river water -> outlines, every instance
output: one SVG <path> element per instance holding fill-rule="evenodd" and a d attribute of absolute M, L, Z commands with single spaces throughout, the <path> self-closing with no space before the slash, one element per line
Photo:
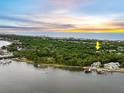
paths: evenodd
<path fill-rule="evenodd" d="M 124 93 L 124 74 L 119 73 L 115 73 L 103 75 L 99 75 L 94 72 L 90 74 L 86 74 L 82 71 L 73 71 L 55 68 L 50 67 L 46 68 L 37 68 L 32 65 L 33 64 L 28 64 L 21 62 L 12 62 L 11 64 L 7 65 L 0 65 L 0 93 Z"/>
<path fill-rule="evenodd" d="M 110 73 L 102 75 L 99 75 L 94 72 L 89 74 L 84 73 L 81 69 L 81 71 L 69 70 L 61 69 L 57 68 L 47 67 L 38 68 L 34 65 L 25 63 L 26 62 L 17 62 L 13 61 L 12 63 L 4 65 L 2 64 L 0 64 L 0 93 L 124 93 L 124 74 L 122 73 Z"/>

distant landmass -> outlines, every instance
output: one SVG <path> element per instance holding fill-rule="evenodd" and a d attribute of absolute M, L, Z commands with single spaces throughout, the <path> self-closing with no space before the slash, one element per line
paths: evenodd
<path fill-rule="evenodd" d="M 25 31 L 21 32 L 23 31 L 19 32 L 17 32 L 13 33 L 15 32 L 5 33 L 3 34 L 11 34 L 22 35 L 37 36 L 45 36 L 49 37 L 64 38 L 80 38 L 89 39 L 93 39 L 108 40 L 124 40 L 124 33 L 86 33 L 76 32 L 78 33 L 74 32 L 44 32 L 30 31 L 29 32 Z"/>

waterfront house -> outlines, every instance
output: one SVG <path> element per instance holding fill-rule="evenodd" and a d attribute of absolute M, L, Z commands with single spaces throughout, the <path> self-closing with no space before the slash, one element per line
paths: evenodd
<path fill-rule="evenodd" d="M 120 46 L 117 48 L 118 51 L 123 52 L 124 51 L 124 47 Z"/>
<path fill-rule="evenodd" d="M 0 55 L 4 55 L 8 54 L 8 53 L 7 49 L 1 49 L 0 47 Z"/>
<path fill-rule="evenodd" d="M 101 62 L 93 62 L 95 63 L 91 64 L 91 67 L 95 69 L 100 67 L 101 66 Z"/>
<path fill-rule="evenodd" d="M 119 69 L 120 65 L 119 62 L 109 62 L 111 63 L 104 64 L 104 68 L 111 70 L 115 70 Z"/>
<path fill-rule="evenodd" d="M 2 49 L 0 49 L 0 55 L 4 55 L 4 53 Z"/>
<path fill-rule="evenodd" d="M 7 51 L 7 49 L 1 49 L 0 47 L 0 58 L 13 56 L 13 53 Z"/>

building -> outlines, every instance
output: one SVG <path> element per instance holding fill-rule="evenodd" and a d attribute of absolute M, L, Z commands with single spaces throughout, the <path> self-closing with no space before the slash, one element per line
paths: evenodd
<path fill-rule="evenodd" d="M 1 49 L 0 47 L 0 55 L 4 55 L 8 54 L 8 53 L 7 49 Z"/>
<path fill-rule="evenodd" d="M 113 62 L 105 64 L 104 63 L 104 68 L 111 70 L 115 70 L 119 69 L 120 65 L 119 62 Z"/>
<path fill-rule="evenodd" d="M 101 66 L 101 62 L 96 62 L 92 64 L 91 63 L 91 67 L 95 69 L 100 67 Z"/>
<path fill-rule="evenodd" d="M 1 48 L 0 51 L 0 55 L 4 55 L 4 52 Z"/>
<path fill-rule="evenodd" d="M 123 52 L 124 51 L 124 47 L 119 46 L 117 49 L 118 51 Z"/>

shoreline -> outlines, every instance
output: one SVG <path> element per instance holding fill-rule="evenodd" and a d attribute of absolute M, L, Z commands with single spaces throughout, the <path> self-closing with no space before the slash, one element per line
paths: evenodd
<path fill-rule="evenodd" d="M 97 69 L 92 68 L 89 66 L 72 66 L 60 64 L 49 64 L 42 63 L 38 64 L 38 67 L 46 66 L 50 67 L 59 68 L 72 68 L 79 69 L 83 71 L 84 70 L 91 69 L 91 71 L 97 71 L 98 69 L 103 71 L 106 72 L 115 72 L 124 73 L 124 68 L 120 68 L 116 70 L 111 70 L 103 68 L 95 68 Z M 34 64 L 34 62 L 26 59 L 24 57 L 23 59 L 15 58 L 16 61 L 25 62 L 25 63 Z"/>
<path fill-rule="evenodd" d="M 50 66 L 53 67 L 62 67 L 75 68 L 80 68 L 84 69 L 84 67 L 80 66 L 72 66 L 60 64 L 51 64 L 39 63 L 38 65 Z M 16 61 L 25 62 L 30 64 L 34 64 L 34 62 L 26 59 L 25 58 L 19 59 L 20 58 L 15 58 Z"/>

